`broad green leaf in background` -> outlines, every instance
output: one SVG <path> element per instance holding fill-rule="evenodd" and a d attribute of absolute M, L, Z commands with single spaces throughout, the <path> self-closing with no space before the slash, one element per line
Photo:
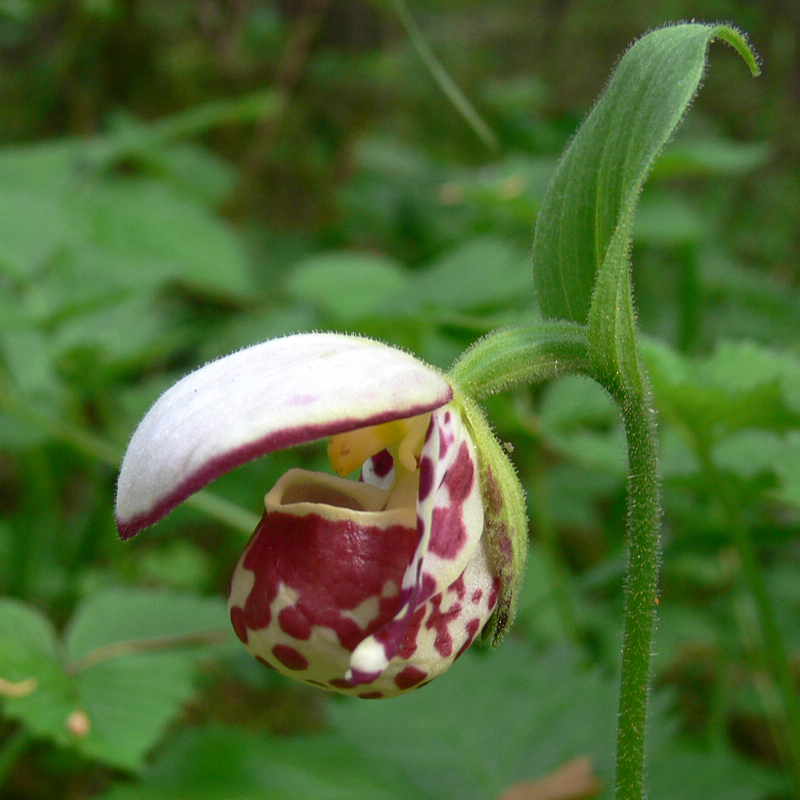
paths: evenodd
<path fill-rule="evenodd" d="M 275 94 L 266 92 L 200 106 L 148 126 L 129 121 L 110 134 L 89 139 L 71 139 L 0 150 L 0 274 L 5 273 L 20 289 L 26 281 L 46 279 L 67 261 L 67 271 L 77 278 L 73 286 L 61 281 L 35 298 L 39 314 L 58 313 L 74 304 L 73 295 L 82 293 L 86 299 L 99 298 L 122 288 L 158 288 L 167 283 L 178 283 L 199 292 L 231 299 L 249 300 L 253 293 L 246 250 L 227 224 L 211 210 L 233 186 L 232 170 L 217 158 L 194 146 L 174 143 L 179 139 L 224 124 L 247 121 L 272 114 L 277 106 Z M 159 174 L 161 181 L 146 176 L 146 170 L 135 177 L 114 175 L 113 168 L 129 158 Z"/>
<path fill-rule="evenodd" d="M 419 308 L 445 307 L 449 309 L 470 310 L 522 303 L 528 305 L 532 303 L 528 258 L 525 253 L 507 241 L 491 236 L 485 236 L 472 239 L 458 246 L 415 275 L 409 294 Z"/>
<path fill-rule="evenodd" d="M 168 282 L 178 283 L 199 291 L 230 298 L 249 299 L 252 290 L 248 270 L 248 258 L 242 243 L 222 220 L 195 200 L 186 198 L 165 184 L 150 180 L 129 178 L 104 180 L 87 187 L 70 200 L 73 230 L 72 246 L 78 250 L 74 257 L 80 257 L 82 248 L 92 253 L 95 247 L 104 254 L 111 277 L 123 285 L 158 286 Z"/>
<path fill-rule="evenodd" d="M 76 709 L 77 703 L 75 692 L 64 672 L 60 646 L 53 626 L 41 613 L 18 601 L 0 598 L 0 677 L 5 683 L 4 691 L 0 695 L 0 707 L 4 715 L 21 721 L 36 735 L 48 737 L 63 745 L 69 745 L 71 737 L 66 724 L 70 713 Z"/>
<path fill-rule="evenodd" d="M 93 594 L 79 606 L 66 632 L 65 640 L 66 656 L 70 661 L 87 658 L 89 654 L 101 648 L 121 642 L 188 635 L 213 631 L 229 632 L 230 627 L 228 614 L 224 602 L 218 599 L 206 599 L 190 593 L 184 594 L 142 589 L 107 589 Z"/>
<path fill-rule="evenodd" d="M 774 475 L 776 484 L 765 491 L 766 497 L 800 509 L 800 432 L 796 429 L 780 434 L 774 431 L 752 428 L 735 432 L 719 442 L 712 450 L 712 457 L 718 466 L 742 478 L 752 480 L 759 476 Z"/>
<path fill-rule="evenodd" d="M 310 302 L 335 321 L 343 323 L 375 314 L 392 307 L 392 301 L 404 292 L 408 284 L 408 277 L 401 266 L 389 258 L 356 253 L 342 253 L 316 256 L 295 266 L 286 283 L 286 289 L 295 299 Z"/>
<path fill-rule="evenodd" d="M 94 593 L 79 606 L 61 643 L 47 620 L 23 604 L 9 600 L 0 601 L 0 679 L 30 689 L 18 697 L 5 697 L 2 710 L 28 727 L 35 734 L 78 749 L 87 756 L 127 770 L 140 770 L 146 753 L 156 744 L 185 701 L 193 695 L 195 666 L 231 639 L 227 612 L 223 601 L 161 591 L 116 589 Z"/>
<path fill-rule="evenodd" d="M 601 798 L 610 798 L 612 785 L 614 708 L 617 691 L 614 682 L 600 671 L 582 665 L 576 652 L 561 648 L 538 652 L 532 662 L 532 647 L 511 641 L 493 655 L 468 652 L 452 670 L 424 691 L 380 703 L 344 700 L 329 705 L 330 733 L 279 739 L 214 725 L 183 732 L 165 745 L 137 787 L 115 787 L 103 800 L 234 800 L 264 797 L 276 800 L 481 800 L 493 799 L 515 782 L 539 779 L 575 757 L 588 756 L 604 787 Z M 759 800 L 781 783 L 767 771 L 739 759 L 728 750 L 692 748 L 678 742 L 674 725 L 667 721 L 668 696 L 661 695 L 657 703 L 658 732 L 649 771 L 661 799 L 680 800 L 702 796 L 709 800 Z"/>
<path fill-rule="evenodd" d="M 582 666 L 575 652 L 562 648 L 537 653 L 532 661 L 530 647 L 508 641 L 500 651 L 487 655 L 471 651 L 428 690 L 395 699 L 388 715 L 382 704 L 344 703 L 331 705 L 331 724 L 343 740 L 356 746 L 363 757 L 399 767 L 416 792 L 405 796 L 443 800 L 481 800 L 496 797 L 512 783 L 540 778 L 575 757 L 588 756 L 606 788 L 600 797 L 611 798 L 613 785 L 614 713 L 617 690 L 614 682 L 597 670 Z M 681 800 L 702 796 L 709 800 L 756 800 L 780 783 L 768 772 L 738 759 L 727 749 L 712 753 L 678 744 L 674 727 L 666 720 L 666 696 L 657 701 L 653 728 L 660 731 L 651 751 L 648 773 L 662 800 Z"/>
<path fill-rule="evenodd" d="M 693 137 L 670 143 L 653 167 L 650 179 L 682 179 L 700 177 L 709 177 L 717 175 L 732 176 L 744 174 L 758 169 L 766 165 L 772 154 L 772 146 L 764 142 L 734 142 L 723 138 L 699 139 Z"/>
<path fill-rule="evenodd" d="M 540 413 L 543 437 L 550 447 L 586 466 L 602 469 L 605 473 L 624 477 L 627 473 L 625 457 L 625 439 L 618 411 L 604 390 L 598 384 L 577 376 L 566 376 L 550 382 L 543 391 L 540 407 Z"/>
<path fill-rule="evenodd" d="M 354 747 L 329 735 L 285 740 L 235 728 L 212 724 L 198 729 L 182 731 L 164 750 L 136 786 L 118 786 L 103 796 L 103 800 L 222 800 L 365 800 L 415 800 L 414 788 L 392 763 L 369 761 Z"/>
<path fill-rule="evenodd" d="M 7 273 L 16 281 L 22 281 L 31 277 L 51 259 L 65 240 L 69 226 L 68 214 L 59 197 L 46 189 L 3 185 L 0 172 L 0 256 L 0 274 Z"/>
<path fill-rule="evenodd" d="M 491 654 L 469 652 L 428 692 L 418 692 L 392 701 L 391 717 L 377 704 L 338 704 L 331 707 L 331 723 L 341 736 L 374 759 L 400 765 L 420 796 L 468 800 L 494 797 L 515 781 L 540 778 L 572 757 L 590 755 L 596 772 L 608 783 L 612 778 L 615 695 L 613 684 L 602 679 L 598 671 L 582 670 L 574 653 L 562 649 L 539 655 L 532 662 L 530 648 L 515 642 L 506 642 L 503 648 Z"/>
<path fill-rule="evenodd" d="M 663 343 L 648 340 L 643 347 L 644 358 L 651 376 L 656 404 L 666 418 L 673 420 L 683 431 L 688 431 L 708 447 L 736 431 L 759 428 L 781 430 L 796 426 L 800 420 L 800 359 L 788 352 L 782 353 L 748 342 L 722 342 L 713 355 L 707 358 L 686 357 Z"/>

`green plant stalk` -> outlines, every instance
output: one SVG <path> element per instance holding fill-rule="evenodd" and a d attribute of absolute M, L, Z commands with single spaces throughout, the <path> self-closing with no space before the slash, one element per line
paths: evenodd
<path fill-rule="evenodd" d="M 427 43 L 408 9 L 405 0 L 394 0 L 394 6 L 412 44 L 425 65 L 444 94 L 485 145 L 494 151 L 500 147 L 497 138 L 475 109 L 468 99 L 458 87 L 440 63 Z"/>
<path fill-rule="evenodd" d="M 470 398 L 480 399 L 526 383 L 537 383 L 558 375 L 584 373 L 588 370 L 590 362 L 585 327 L 579 324 L 557 321 L 540 321 L 533 323 L 494 331 L 471 345 L 456 361 L 448 375 Z"/>
<path fill-rule="evenodd" d="M 650 665 L 657 604 L 657 586 L 660 557 L 659 531 L 661 511 L 655 418 L 648 389 L 642 394 L 617 398 L 620 405 L 627 439 L 630 473 L 628 489 L 628 575 L 625 596 L 625 609 L 617 742 L 616 800 L 641 800 L 645 797 L 644 782 L 645 739 L 650 680 Z"/>

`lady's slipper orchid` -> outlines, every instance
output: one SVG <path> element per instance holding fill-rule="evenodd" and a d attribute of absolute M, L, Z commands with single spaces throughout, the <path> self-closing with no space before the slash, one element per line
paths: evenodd
<path fill-rule="evenodd" d="M 259 455 L 328 436 L 328 456 L 337 475 L 289 470 L 265 497 L 265 513 L 234 571 L 228 607 L 236 634 L 259 661 L 285 674 L 327 689 L 364 697 L 388 697 L 421 685 L 445 671 L 493 617 L 494 630 L 505 628 L 519 576 L 525 529 L 521 489 L 477 407 L 459 394 L 442 374 L 400 350 L 363 338 L 331 334 L 301 334 L 259 344 L 210 363 L 179 381 L 157 401 L 132 437 L 119 475 L 116 514 L 121 538 L 133 536 L 221 474 Z M 345 478 L 358 468 L 360 481 Z"/>

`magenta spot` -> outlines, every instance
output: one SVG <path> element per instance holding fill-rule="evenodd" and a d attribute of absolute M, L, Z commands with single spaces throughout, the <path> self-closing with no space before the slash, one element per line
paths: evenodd
<path fill-rule="evenodd" d="M 467 649 L 470 645 L 481 626 L 481 620 L 478 618 L 472 618 L 467 624 L 466 628 L 467 634 L 467 638 L 455 656 L 454 660 L 459 658 Z"/>
<path fill-rule="evenodd" d="M 454 560 L 467 542 L 467 533 L 463 520 L 463 507 L 473 488 L 475 472 L 474 465 L 466 442 L 462 442 L 457 455 L 447 472 L 443 482 L 449 492 L 449 504 L 442 506 L 438 506 L 434 508 L 431 526 L 430 551 L 441 558 Z"/>
<path fill-rule="evenodd" d="M 261 656 L 257 655 L 255 657 L 256 661 L 271 670 L 277 671 L 275 667 L 269 662 Z"/>
<path fill-rule="evenodd" d="M 406 659 L 417 650 L 417 638 L 421 624 L 427 612 L 426 601 L 435 593 L 437 586 L 435 578 L 429 573 L 420 573 L 421 563 L 417 566 L 418 577 L 417 584 L 411 590 L 407 589 L 401 590 L 396 608 L 408 606 L 401 615 L 387 623 L 374 633 L 375 639 L 383 646 L 386 659 L 390 660 L 396 655 Z M 375 673 L 373 679 L 381 673 Z"/>
<path fill-rule="evenodd" d="M 401 642 L 395 654 L 406 661 L 410 657 L 417 651 L 417 639 L 421 625 L 426 613 L 426 606 L 422 605 L 416 609 L 412 614 L 406 625 Z"/>
<path fill-rule="evenodd" d="M 471 602 L 475 605 L 479 604 L 483 596 L 483 590 L 479 588 L 472 593 L 471 598 Z"/>
<path fill-rule="evenodd" d="M 305 641 L 309 639 L 311 635 L 311 624 L 305 615 L 295 606 L 288 606 L 280 611 L 278 617 L 278 622 L 281 630 L 289 636 L 296 639 Z"/>
<path fill-rule="evenodd" d="M 409 689 L 417 685 L 427 677 L 426 672 L 412 665 L 409 665 L 396 675 L 394 680 L 399 689 Z"/>
<path fill-rule="evenodd" d="M 463 573 L 448 587 L 448 591 L 455 592 L 459 600 L 463 600 L 466 594 L 466 590 L 464 580 L 464 575 Z"/>
<path fill-rule="evenodd" d="M 371 458 L 372 468 L 375 475 L 379 478 L 384 478 L 390 473 L 393 468 L 393 459 L 389 451 L 385 449 Z"/>
<path fill-rule="evenodd" d="M 356 669 L 352 669 L 351 673 L 350 686 L 353 686 L 371 683 L 378 678 L 382 674 L 381 671 L 366 672 Z"/>
<path fill-rule="evenodd" d="M 445 413 L 443 421 L 439 428 L 439 451 L 438 458 L 441 463 L 446 457 L 451 445 L 455 443 L 455 434 L 452 428 L 452 417 L 449 411 Z"/>
<path fill-rule="evenodd" d="M 244 645 L 248 644 L 248 632 L 245 620 L 245 610 L 238 606 L 232 606 L 230 609 L 230 614 L 232 625 L 237 636 Z"/>
<path fill-rule="evenodd" d="M 434 507 L 432 518 L 430 543 L 429 548 L 431 552 L 443 559 L 450 560 L 455 560 L 468 539 L 466 528 L 460 515 L 461 506 Z"/>
<path fill-rule="evenodd" d="M 292 396 L 288 401 L 288 404 L 294 406 L 305 406 L 314 403 L 319 399 L 318 396 L 301 394 Z"/>
<path fill-rule="evenodd" d="M 342 689 L 347 689 L 352 687 L 350 682 L 343 678 L 336 678 L 328 681 L 329 685 L 335 688 Z"/>
<path fill-rule="evenodd" d="M 494 538 L 501 555 L 501 557 L 505 565 L 512 566 L 514 561 L 513 556 L 513 544 L 507 527 L 504 523 L 497 526 L 494 532 Z"/>
<path fill-rule="evenodd" d="M 499 578 L 496 577 L 493 582 L 492 588 L 489 596 L 487 606 L 490 611 L 494 608 L 497 602 L 499 594 L 500 582 Z"/>
<path fill-rule="evenodd" d="M 308 663 L 305 657 L 295 649 L 289 646 L 281 644 L 277 644 L 272 649 L 272 653 L 279 662 L 288 669 L 295 671 L 300 671 L 308 668 Z"/>
<path fill-rule="evenodd" d="M 382 692 L 378 691 L 374 691 L 372 692 L 367 692 L 358 694 L 358 697 L 362 699 L 379 699 L 384 696 Z"/>
<path fill-rule="evenodd" d="M 429 495 L 433 488 L 434 474 L 434 468 L 432 459 L 428 456 L 423 456 L 420 461 L 420 465 L 419 469 L 420 475 L 419 481 L 418 502 L 423 502 Z"/>
<path fill-rule="evenodd" d="M 415 597 L 415 605 L 418 605 L 426 601 L 433 596 L 437 588 L 436 578 L 430 573 L 424 572 L 421 577 L 421 581 Z"/>
<path fill-rule="evenodd" d="M 457 619 L 462 611 L 460 603 L 454 603 L 450 610 L 446 612 L 441 612 L 442 594 L 438 593 L 430 602 L 432 606 L 430 615 L 425 625 L 426 629 L 434 629 L 436 633 L 434 644 L 435 649 L 443 658 L 447 658 L 452 654 L 453 642 L 448 626 Z"/>

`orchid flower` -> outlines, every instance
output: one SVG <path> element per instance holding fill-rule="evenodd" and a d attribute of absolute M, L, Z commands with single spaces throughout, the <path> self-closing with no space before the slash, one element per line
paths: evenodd
<path fill-rule="evenodd" d="M 444 672 L 480 633 L 496 641 L 509 621 L 520 576 L 526 530 L 523 495 L 510 464 L 477 406 L 440 372 L 404 352 L 369 339 L 335 334 L 299 334 L 255 345 L 205 365 L 170 388 L 147 413 L 131 439 L 119 475 L 116 510 L 118 529 L 123 540 L 157 521 L 193 493 L 239 464 L 274 451 L 329 436 L 328 455 L 335 475 L 291 468 L 265 496 L 265 513 L 232 574 L 229 608 L 235 634 L 261 663 L 292 677 L 333 691 L 369 698 L 392 696 L 420 686 Z"/>

